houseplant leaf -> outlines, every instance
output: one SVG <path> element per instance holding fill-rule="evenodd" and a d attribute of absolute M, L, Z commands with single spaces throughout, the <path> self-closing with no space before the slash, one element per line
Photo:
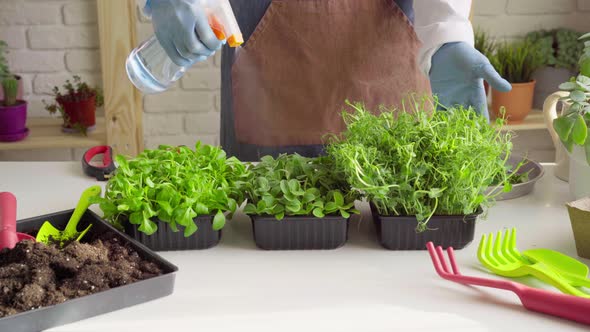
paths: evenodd
<path fill-rule="evenodd" d="M 569 138 L 573 128 L 576 122 L 576 119 L 569 116 L 562 116 L 553 120 L 553 126 L 556 132 L 562 141 L 566 142 Z"/>
<path fill-rule="evenodd" d="M 581 115 L 577 115 L 575 119 L 575 123 L 572 130 L 572 138 L 575 144 L 582 145 L 586 142 L 587 134 L 587 127 L 586 123 Z"/>

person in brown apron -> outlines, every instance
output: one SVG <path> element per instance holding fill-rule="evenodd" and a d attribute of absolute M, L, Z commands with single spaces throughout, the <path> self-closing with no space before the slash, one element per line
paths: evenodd
<path fill-rule="evenodd" d="M 346 100 L 363 102 L 369 109 L 376 110 L 379 105 L 399 106 L 401 101 L 410 94 L 437 94 L 444 105 L 461 104 L 474 107 L 487 116 L 483 86 L 484 77 L 498 90 L 509 90 L 509 84 L 500 78 L 487 59 L 467 43 L 453 42 L 452 38 L 431 56 L 430 78 L 419 65 L 420 50 L 423 45 L 414 28 L 414 4 L 412 0 L 229 0 L 246 41 L 240 49 L 225 47 L 222 54 L 221 121 L 221 144 L 228 154 L 244 161 L 256 161 L 262 156 L 283 153 L 297 153 L 307 156 L 322 154 L 326 135 L 340 132 L 345 128 L 341 116 Z M 180 64 L 201 57 L 211 56 L 221 45 L 204 26 L 204 14 L 197 11 L 194 15 L 187 9 L 199 0 L 147 0 L 158 39 L 165 41 L 172 49 L 166 49 L 172 60 Z M 458 1 L 437 0 L 430 3 L 451 9 Z M 462 1 L 464 6 L 470 5 L 470 1 Z"/>

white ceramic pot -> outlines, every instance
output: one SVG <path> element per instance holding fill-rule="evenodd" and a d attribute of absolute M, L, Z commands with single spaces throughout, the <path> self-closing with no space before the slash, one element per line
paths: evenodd
<path fill-rule="evenodd" d="M 590 166 L 587 160 L 584 148 L 576 144 L 570 156 L 569 166 L 569 179 L 570 177 L 569 185 L 570 193 L 575 200 L 590 196 Z"/>
<path fill-rule="evenodd" d="M 555 161 L 556 165 L 554 173 L 557 178 L 567 182 L 569 179 L 569 156 L 567 151 L 561 142 L 558 135 L 553 128 L 553 120 L 558 117 L 558 105 L 563 105 L 559 114 L 563 113 L 569 106 L 564 103 L 560 103 L 559 99 L 568 95 L 567 92 L 560 91 L 552 94 L 546 99 L 543 106 L 543 110 L 545 122 L 550 134 L 555 147 L 556 153 Z"/>

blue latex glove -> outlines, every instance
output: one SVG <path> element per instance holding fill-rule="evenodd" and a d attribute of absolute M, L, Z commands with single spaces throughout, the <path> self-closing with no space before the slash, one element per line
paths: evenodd
<path fill-rule="evenodd" d="M 502 78 L 493 67 L 485 56 L 468 44 L 463 42 L 444 44 L 433 56 L 430 74 L 430 80 L 433 94 L 437 95 L 442 106 L 449 107 L 460 105 L 467 107 L 473 107 L 475 111 L 489 119 L 486 96 L 483 84 L 483 80 L 487 81 L 491 87 L 504 93 L 511 90 L 511 84 Z"/>
<path fill-rule="evenodd" d="M 168 55 L 175 64 L 186 67 L 191 65 L 196 62 L 204 60 L 215 53 L 226 41 L 219 41 L 210 27 L 207 16 L 204 10 L 200 5 L 198 0 L 148 0 L 144 9 L 145 13 L 152 18 L 152 22 L 156 37 Z"/>

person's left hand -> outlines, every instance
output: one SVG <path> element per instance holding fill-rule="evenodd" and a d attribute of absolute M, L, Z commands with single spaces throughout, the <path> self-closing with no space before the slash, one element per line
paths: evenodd
<path fill-rule="evenodd" d="M 483 84 L 483 80 L 487 81 L 491 87 L 502 92 L 510 91 L 512 87 L 509 82 L 503 79 L 497 72 L 486 57 L 469 44 L 462 42 L 444 44 L 433 56 L 430 74 L 430 81 L 433 94 L 437 95 L 440 104 L 445 107 L 451 107 L 459 105 L 466 107 L 472 107 L 478 113 L 489 119 L 489 115 L 487 107 L 487 99 Z"/>

